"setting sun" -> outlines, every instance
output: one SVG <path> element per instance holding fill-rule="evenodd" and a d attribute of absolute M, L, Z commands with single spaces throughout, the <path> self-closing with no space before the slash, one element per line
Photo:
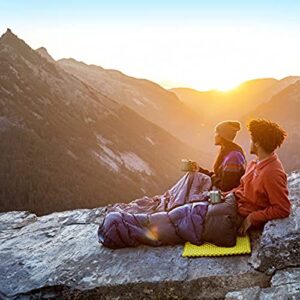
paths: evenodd
<path fill-rule="evenodd" d="M 292 22 L 280 23 L 277 14 L 272 17 L 268 11 L 268 22 L 260 16 L 247 14 L 241 9 L 241 14 L 232 13 L 216 15 L 201 9 L 197 13 L 190 12 L 189 18 L 184 18 L 188 11 L 157 16 L 154 23 L 151 18 L 151 9 L 148 15 L 131 12 L 131 17 L 127 19 L 125 14 L 121 16 L 115 13 L 115 8 L 109 7 L 101 8 L 102 17 L 96 16 L 91 11 L 75 21 L 68 15 L 64 18 L 59 17 L 55 21 L 60 30 L 54 31 L 51 22 L 51 11 L 45 11 L 42 26 L 37 26 L 21 17 L 11 20 L 7 14 L 0 13 L 2 23 L 0 28 L 2 32 L 13 23 L 13 29 L 26 39 L 33 48 L 45 46 L 55 59 L 70 57 L 91 64 L 95 64 L 106 68 L 119 70 L 131 76 L 139 78 L 146 78 L 158 83 L 167 88 L 178 87 L 189 87 L 204 91 L 214 89 L 228 91 L 244 81 L 253 78 L 262 78 L 269 77 L 282 78 L 291 74 L 297 74 L 300 67 L 298 56 L 300 45 L 298 29 Z M 289 55 L 281 55 L 288 50 Z M 170 8 L 164 7 L 163 12 Z M 33 10 L 27 13 L 33 15 Z"/>
<path fill-rule="evenodd" d="M 184 88 L 191 88 L 199 90 L 206 91 L 213 90 L 221 92 L 226 93 L 236 90 L 239 86 L 240 83 L 242 83 L 242 79 L 238 82 L 233 83 L 229 81 L 228 82 L 228 83 L 225 81 L 217 83 L 217 82 L 213 85 L 209 85 L 205 86 L 200 84 L 188 85 L 184 83 L 175 82 L 167 81 L 159 82 L 160 85 L 165 88 L 168 89 L 179 87 Z"/>

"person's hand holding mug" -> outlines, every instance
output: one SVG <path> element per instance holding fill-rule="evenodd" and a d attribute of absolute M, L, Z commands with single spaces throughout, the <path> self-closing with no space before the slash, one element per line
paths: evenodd
<path fill-rule="evenodd" d="M 199 164 L 198 166 L 197 162 L 192 162 L 191 167 L 191 171 L 195 172 L 199 170 Z"/>
<path fill-rule="evenodd" d="M 221 195 L 221 199 L 223 203 L 224 202 L 226 197 L 229 193 L 227 192 L 220 191 Z"/>

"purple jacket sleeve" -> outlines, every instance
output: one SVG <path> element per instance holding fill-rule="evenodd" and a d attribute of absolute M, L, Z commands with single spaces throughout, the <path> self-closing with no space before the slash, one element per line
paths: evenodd
<path fill-rule="evenodd" d="M 240 179 L 244 173 L 245 171 L 246 162 L 244 157 L 240 152 L 236 151 L 231 151 L 225 158 L 222 164 L 222 169 L 221 176 L 219 179 L 218 188 L 220 188 L 223 192 L 229 191 L 236 187 L 240 184 Z"/>

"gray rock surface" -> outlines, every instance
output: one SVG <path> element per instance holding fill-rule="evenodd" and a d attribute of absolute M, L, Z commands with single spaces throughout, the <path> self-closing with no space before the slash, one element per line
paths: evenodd
<path fill-rule="evenodd" d="M 255 270 L 248 264 L 249 255 L 230 257 L 188 259 L 181 256 L 183 249 L 182 245 L 171 247 L 161 247 L 157 248 L 144 246 L 136 248 L 130 248 L 115 250 L 107 249 L 97 242 L 97 229 L 103 213 L 103 208 L 89 210 L 78 210 L 53 214 L 37 218 L 33 215 L 25 212 L 15 212 L 0 214 L 1 229 L 0 236 L 0 289 L 3 299 L 24 299 L 36 297 L 71 298 L 75 297 L 92 299 L 96 297 L 123 299 L 144 298 L 184 298 L 223 297 L 227 291 L 247 287 L 253 283 L 263 287 L 268 286 L 269 276 Z M 6 224 L 8 229 L 3 229 Z"/>
<path fill-rule="evenodd" d="M 229 292 L 226 296 L 225 300 L 248 300 L 257 299 L 261 300 L 278 299 L 300 299 L 300 268 L 286 268 L 288 269 L 277 271 L 271 281 L 271 287 L 265 288 L 261 288 L 257 286 L 251 288 L 247 288 L 240 291 Z"/>
<path fill-rule="evenodd" d="M 289 218 L 287 218 L 280 220 L 276 220 L 269 222 L 265 225 L 261 239 L 260 248 L 257 254 L 257 257 L 252 256 L 251 263 L 255 269 L 271 274 L 276 270 L 292 266 L 300 266 L 300 191 L 300 176 L 298 172 L 293 172 L 289 177 L 288 184 L 289 182 L 289 188 L 290 198 L 292 202 L 292 212 Z"/>
<path fill-rule="evenodd" d="M 258 232 L 251 232 L 252 254 L 227 257 L 195 258 L 182 258 L 183 245 L 154 248 L 146 246 L 113 250 L 103 247 L 97 240 L 97 228 L 103 217 L 104 208 L 68 211 L 39 217 L 27 212 L 12 212 L 0 214 L 0 299 L 188 299 L 223 299 L 227 293 L 227 299 L 275 299 L 284 295 L 290 295 L 291 299 L 296 299 L 299 295 L 299 286 L 300 268 L 286 268 L 299 265 L 299 234 L 296 229 L 299 224 L 299 206 L 298 189 L 300 176 L 296 173 L 291 175 L 289 180 L 291 195 L 293 202 L 293 215 L 288 219 L 268 223 L 262 234 Z M 270 269 L 275 274 L 271 280 Z"/>

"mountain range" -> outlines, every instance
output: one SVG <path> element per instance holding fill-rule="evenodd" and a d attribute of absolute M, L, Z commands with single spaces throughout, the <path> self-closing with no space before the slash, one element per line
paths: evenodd
<path fill-rule="evenodd" d="M 219 90 L 204 91 L 204 92 L 186 88 L 176 88 L 169 90 L 176 94 L 181 100 L 185 104 L 193 110 L 201 115 L 205 123 L 219 122 L 225 119 L 229 119 L 236 118 L 240 119 L 257 108 L 261 104 L 269 102 L 271 98 L 292 84 L 300 80 L 300 76 L 290 76 L 279 80 L 272 78 L 266 78 L 250 80 L 243 83 L 237 87 L 227 92 L 217 91 Z"/>
<path fill-rule="evenodd" d="M 163 88 L 157 84 L 148 80 L 134 78 L 126 75 L 116 70 L 108 70 L 98 66 L 90 65 L 71 59 L 62 59 L 56 62 L 61 68 L 85 82 L 104 95 L 117 101 L 117 102 L 127 106 L 151 122 L 156 124 L 181 140 L 185 143 L 193 147 L 199 148 L 201 144 L 199 140 L 201 136 L 201 119 L 197 113 L 179 100 L 177 96 L 173 93 Z"/>
<path fill-rule="evenodd" d="M 129 107 L 102 93 L 93 86 L 66 71 L 49 56 L 41 55 L 41 50 L 35 51 L 9 30 L 0 38 L 0 97 L 1 179 L 0 210 L 28 210 L 41 214 L 74 208 L 95 207 L 114 202 L 127 202 L 145 195 L 153 195 L 162 193 L 174 183 L 182 174 L 180 170 L 180 159 L 189 158 L 207 163 L 209 156 L 189 146 L 156 124 L 149 121 Z"/>
<path fill-rule="evenodd" d="M 126 202 L 148 195 L 160 194 L 174 184 L 182 174 L 179 163 L 182 158 L 191 158 L 204 167 L 211 168 L 217 149 L 213 144 L 214 126 L 220 121 L 228 119 L 239 119 L 244 127 L 236 140 L 248 151 L 249 137 L 244 126 L 249 119 L 259 117 L 271 119 L 280 123 L 288 133 L 288 139 L 278 152 L 288 172 L 300 168 L 298 117 L 300 107 L 300 76 L 290 76 L 279 80 L 271 78 L 256 79 L 245 82 L 231 92 L 210 91 L 204 92 L 183 88 L 167 90 L 149 80 L 130 77 L 117 70 L 104 69 L 100 66 L 92 65 L 71 58 L 55 61 L 44 47 L 34 50 L 9 29 L 0 39 L 0 135 L 1 141 L 0 210 L 29 210 L 39 214 L 77 208 L 91 208 L 117 202 Z"/>

